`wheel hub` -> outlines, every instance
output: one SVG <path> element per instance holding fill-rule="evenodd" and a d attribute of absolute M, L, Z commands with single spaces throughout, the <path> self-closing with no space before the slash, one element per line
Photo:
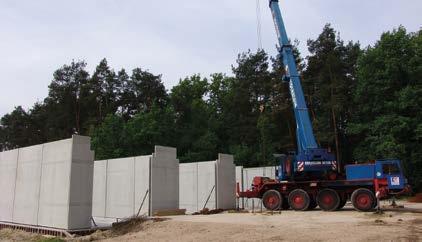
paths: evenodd
<path fill-rule="evenodd" d="M 267 199 L 267 203 L 271 206 L 273 206 L 278 203 L 278 198 L 274 197 L 276 196 L 272 196 Z"/>
<path fill-rule="evenodd" d="M 360 195 L 357 199 L 358 204 L 363 207 L 369 206 L 368 205 L 370 200 L 368 196 L 364 194 Z"/>
<path fill-rule="evenodd" d="M 303 197 L 301 196 L 295 196 L 293 200 L 295 204 L 300 205 L 302 205 L 304 201 Z"/>
<path fill-rule="evenodd" d="M 334 199 L 333 200 L 332 196 L 328 195 L 325 195 L 322 200 L 324 204 L 331 205 L 333 203 Z"/>

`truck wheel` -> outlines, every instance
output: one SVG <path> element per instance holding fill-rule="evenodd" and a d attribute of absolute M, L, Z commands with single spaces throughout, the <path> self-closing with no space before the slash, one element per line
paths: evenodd
<path fill-rule="evenodd" d="M 352 193 L 351 200 L 352 203 L 354 208 L 359 211 L 365 212 L 367 211 L 371 211 L 375 202 L 375 197 L 373 193 L 373 192 L 368 189 L 364 188 L 359 188 Z"/>
<path fill-rule="evenodd" d="M 340 203 L 340 198 L 338 194 L 335 190 L 331 189 L 324 189 L 320 191 L 317 196 L 317 202 L 320 208 L 325 211 L 333 211 L 337 209 Z"/>
<path fill-rule="evenodd" d="M 282 207 L 282 198 L 279 192 L 275 190 L 269 190 L 265 192 L 262 198 L 263 204 L 266 209 L 271 211 L 276 210 Z"/>
<path fill-rule="evenodd" d="M 295 189 L 290 193 L 288 198 L 290 207 L 294 210 L 299 211 L 304 211 L 308 209 L 310 204 L 310 198 L 306 191 L 305 191 L 301 189 Z"/>

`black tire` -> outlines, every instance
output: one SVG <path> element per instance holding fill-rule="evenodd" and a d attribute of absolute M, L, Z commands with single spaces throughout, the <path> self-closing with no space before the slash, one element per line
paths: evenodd
<path fill-rule="evenodd" d="M 324 189 L 320 191 L 317 196 L 317 201 L 318 205 L 322 210 L 327 211 L 336 211 L 339 206 L 341 201 L 339 196 L 337 192 L 335 190 L 331 189 Z"/>
<path fill-rule="evenodd" d="M 310 205 L 311 200 L 310 197 L 307 192 L 301 189 L 296 189 L 291 192 L 290 193 L 288 197 L 290 207 L 294 210 L 299 211 L 304 211 L 308 209 Z"/>
<path fill-rule="evenodd" d="M 374 206 L 374 203 L 376 203 L 376 199 L 373 193 L 373 192 L 368 189 L 364 188 L 359 188 L 352 193 L 351 200 L 353 207 L 358 211 L 367 212 L 373 210 Z"/>
<path fill-rule="evenodd" d="M 280 209 L 282 206 L 283 200 L 279 192 L 275 190 L 269 190 L 265 192 L 262 198 L 262 200 L 264 207 L 268 210 L 272 211 Z"/>

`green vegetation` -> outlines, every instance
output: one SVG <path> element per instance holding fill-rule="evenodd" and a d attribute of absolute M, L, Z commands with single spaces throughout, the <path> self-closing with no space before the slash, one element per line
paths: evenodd
<path fill-rule="evenodd" d="M 4 150 L 66 138 L 73 134 L 91 135 L 97 159 L 149 154 L 153 151 L 154 145 L 177 146 L 181 162 L 215 159 L 218 152 L 234 154 L 236 164 L 247 166 L 276 165 L 272 154 L 295 150 L 295 124 L 288 86 L 280 80 L 284 70 L 277 59 L 269 56 L 263 51 L 253 53 L 249 51 L 239 55 L 231 75 L 216 73 L 207 78 L 195 75 L 182 79 L 170 91 L 166 91 L 160 77 L 138 67 L 128 74 L 124 69 L 117 72 L 110 68 L 104 58 L 91 76 L 85 69 L 87 65 L 82 61 L 63 66 L 54 73 L 47 98 L 27 111 L 19 106 L 1 118 L 0 133 L 0 149 Z M 418 188 L 422 188 L 422 31 L 408 34 L 403 27 L 384 33 L 376 44 L 362 49 L 359 43 L 341 40 L 338 33 L 327 24 L 317 39 L 308 41 L 309 55 L 304 62 L 296 48 L 296 55 L 303 78 L 303 85 L 318 142 L 324 147 L 329 147 L 343 163 L 380 158 L 398 158 L 403 160 L 409 180 Z"/>

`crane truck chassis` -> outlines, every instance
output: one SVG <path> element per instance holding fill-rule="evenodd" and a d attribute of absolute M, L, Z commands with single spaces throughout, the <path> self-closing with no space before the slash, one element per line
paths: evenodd
<path fill-rule="evenodd" d="M 264 206 L 269 210 L 286 209 L 290 207 L 294 210 L 302 211 L 315 208 L 317 206 L 326 211 L 333 211 L 342 208 L 350 198 L 355 209 L 361 211 L 369 211 L 375 208 L 378 200 L 410 192 L 410 188 L 407 183 L 407 179 L 404 177 L 401 162 L 395 159 L 385 160 L 377 160 L 372 163 L 349 165 L 345 165 L 346 175 L 339 172 L 340 165 L 333 154 L 318 145 L 314 135 L 311 122 L 293 52 L 282 17 L 278 0 L 269 0 L 269 5 L 273 18 L 278 39 L 280 57 L 285 69 L 285 74 L 281 79 L 289 84 L 296 124 L 297 152 L 290 156 L 282 158 L 276 174 L 277 179 L 271 179 L 267 177 L 254 177 L 251 187 L 248 191 L 239 191 L 239 184 L 237 190 L 238 197 L 249 198 L 261 198 Z"/>
<path fill-rule="evenodd" d="M 377 200 L 409 193 L 410 189 L 403 175 L 400 160 L 378 160 L 371 164 L 346 165 L 346 177 L 340 177 L 334 180 L 296 180 L 292 177 L 287 180 L 281 181 L 277 179 L 271 179 L 267 177 L 254 177 L 253 181 L 249 190 L 243 192 L 238 189 L 237 193 L 239 197 L 248 198 L 261 198 L 264 206 L 267 210 L 275 210 L 292 208 L 293 210 L 302 211 L 313 209 L 318 206 L 325 211 L 334 211 L 343 208 L 347 201 L 350 200 L 354 208 L 359 211 L 372 211 L 377 205 Z"/>

